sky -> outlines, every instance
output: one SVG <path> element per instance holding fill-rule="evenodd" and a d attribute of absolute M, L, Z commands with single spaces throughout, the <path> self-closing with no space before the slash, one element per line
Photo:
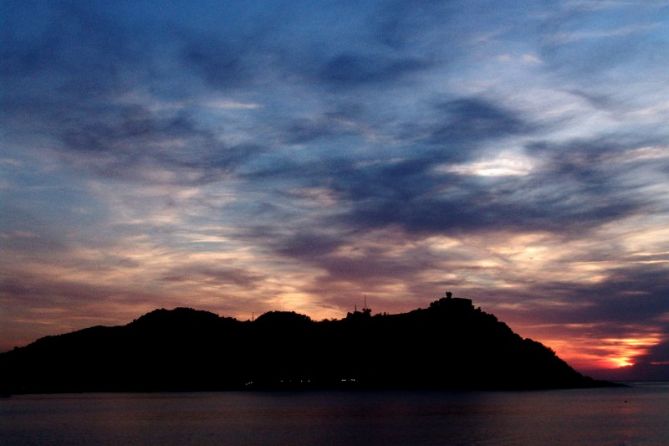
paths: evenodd
<path fill-rule="evenodd" d="M 187 306 L 245 320 L 269 310 L 294 310 L 317 319 L 342 317 L 366 299 L 373 311 L 395 313 L 426 306 L 449 290 L 496 315 L 518 333 L 545 343 L 576 368 L 600 377 L 669 378 L 669 49 L 669 2 L 612 0 L 514 1 L 141 1 L 66 1 L 0 0 L 0 352 L 44 336 L 92 326 L 124 324 L 153 308 Z"/>

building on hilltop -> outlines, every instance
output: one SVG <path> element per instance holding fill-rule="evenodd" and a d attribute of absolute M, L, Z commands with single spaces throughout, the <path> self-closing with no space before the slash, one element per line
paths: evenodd
<path fill-rule="evenodd" d="M 452 308 L 473 309 L 473 304 L 471 299 L 453 297 L 453 295 L 450 291 L 446 291 L 444 296 L 438 300 L 431 303 L 429 308 Z"/>

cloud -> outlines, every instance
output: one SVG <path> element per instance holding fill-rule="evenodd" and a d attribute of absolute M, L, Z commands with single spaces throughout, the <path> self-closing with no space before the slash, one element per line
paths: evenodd
<path fill-rule="evenodd" d="M 467 97 L 440 103 L 437 107 L 442 114 L 443 123 L 434 127 L 429 137 L 429 143 L 440 144 L 476 143 L 487 139 L 498 138 L 519 134 L 528 133 L 532 130 L 532 126 L 523 119 L 520 114 L 481 98 Z"/>
<path fill-rule="evenodd" d="M 477 232 L 504 229 L 518 231 L 547 231 L 565 235 L 575 235 L 645 211 L 649 203 L 639 189 L 645 180 L 638 174 L 647 169 L 656 169 L 658 164 L 632 155 L 648 143 L 644 139 L 599 137 L 556 143 L 532 139 L 536 128 L 517 113 L 478 98 L 464 98 L 440 104 L 436 116 L 445 116 L 444 123 L 437 127 L 424 126 L 443 143 L 444 148 L 418 147 L 405 157 L 360 161 L 336 157 L 316 162 L 292 159 L 254 173 L 246 180 L 280 181 L 286 177 L 301 185 L 326 191 L 340 202 L 339 211 L 322 218 L 334 227 L 363 232 L 398 226 L 411 233 L 424 234 Z M 478 175 L 487 168 L 493 169 L 498 149 L 490 155 L 490 144 L 517 137 L 526 138 L 526 148 L 512 159 L 523 159 L 522 176 L 514 169 L 514 175 Z M 626 159 L 635 160 L 636 166 L 632 170 Z M 426 131 L 414 129 L 413 134 L 423 135 Z M 407 135 L 402 141 L 412 141 Z M 634 181 L 642 182 L 630 188 Z"/>
<path fill-rule="evenodd" d="M 362 135 L 366 132 L 364 121 L 364 117 L 358 107 L 341 107 L 334 111 L 329 111 L 315 117 L 293 119 L 281 132 L 282 136 L 282 140 L 290 144 L 300 144 L 311 143 L 326 139 L 330 141 L 343 137 L 349 136 Z"/>
<path fill-rule="evenodd" d="M 313 259 L 323 257 L 331 253 L 342 244 L 342 239 L 315 232 L 300 231 L 300 232 L 283 239 L 275 240 L 275 248 L 277 252 L 288 257 Z"/>
<path fill-rule="evenodd" d="M 664 28 L 656 19 L 667 5 L 576 1 L 559 4 L 443 2 L 294 2 L 169 4 L 152 2 L 27 2 L 2 2 L 1 13 L 7 24 L 0 38 L 1 117 L 3 121 L 0 198 L 0 242 L 4 249 L 3 308 L 11 308 L 12 332 L 27 340 L 31 318 L 42 311 L 66 316 L 38 319 L 73 328 L 92 321 L 79 308 L 104 321 L 124 322 L 102 313 L 119 311 L 128 320 L 151 307 L 172 304 L 198 306 L 248 318 L 248 312 L 281 308 L 309 312 L 312 317 L 340 316 L 365 294 L 379 311 L 403 311 L 427 303 L 447 288 L 476 299 L 531 334 L 580 346 L 584 364 L 635 337 L 665 339 L 665 297 L 667 202 L 666 105 L 662 103 Z M 595 343 L 606 338 L 607 351 L 597 349 Z"/>
<path fill-rule="evenodd" d="M 72 165 L 81 167 L 102 176 L 141 180 L 149 182 L 174 182 L 187 184 L 200 183 L 221 179 L 246 161 L 263 152 L 264 148 L 251 144 L 226 145 L 210 131 L 199 127 L 192 119 L 185 115 L 161 116 L 140 106 L 124 106 L 95 114 L 99 118 L 106 115 L 104 120 L 91 120 L 82 126 L 62 129 L 61 144 L 59 149 Z M 165 175 L 156 175 L 161 169 Z"/>
<path fill-rule="evenodd" d="M 555 307 L 552 312 L 541 316 L 546 323 L 573 323 L 600 322 L 610 324 L 607 331 L 614 334 L 619 324 L 631 324 L 660 326 L 662 318 L 669 312 L 669 305 L 664 297 L 669 289 L 660 279 L 668 273 L 667 265 L 646 265 L 640 264 L 635 266 L 621 266 L 604 270 L 602 279 L 593 284 L 561 281 L 532 284 L 531 293 L 549 297 L 553 300 L 565 302 L 563 306 Z M 577 304 L 569 305 L 570 301 Z"/>
<path fill-rule="evenodd" d="M 218 132 L 203 124 L 194 105 L 201 91 L 192 74 L 173 65 L 179 61 L 174 52 L 181 47 L 190 67 L 200 71 L 212 82 L 235 84 L 249 77 L 238 62 L 225 61 L 225 45 L 206 44 L 201 40 L 181 38 L 179 25 L 172 32 L 153 20 L 144 28 L 126 18 L 118 20 L 122 5 L 105 12 L 92 4 L 82 5 L 55 3 L 44 6 L 33 23 L 26 23 L 25 12 L 31 10 L 30 1 L 19 6 L 7 7 L 9 18 L 14 24 L 3 36 L 3 58 L 11 61 L 0 74 L 10 90 L 2 98 L 2 115 L 10 125 L 6 140 L 29 150 L 43 152 L 56 152 L 68 166 L 106 177 L 153 182 L 205 182 L 222 177 L 261 150 L 256 142 L 224 142 Z M 153 107 L 155 102 L 185 98 L 181 105 L 171 109 Z M 158 52 L 168 57 L 168 61 L 155 57 Z"/>
<path fill-rule="evenodd" d="M 669 377 L 669 343 L 667 339 L 669 335 L 669 327 L 664 326 L 663 329 L 664 337 L 661 342 L 653 347 L 644 355 L 636 359 L 636 363 L 631 367 L 618 373 L 618 379 L 653 381 L 666 381 Z"/>
<path fill-rule="evenodd" d="M 238 46 L 234 47 L 227 43 L 219 40 L 216 36 L 205 36 L 200 39 L 192 41 L 185 45 L 182 54 L 184 66 L 194 70 L 198 74 L 202 76 L 208 83 L 216 88 L 227 91 L 252 82 L 257 71 L 248 66 L 250 61 L 244 60 L 249 51 L 249 47 Z"/>
<path fill-rule="evenodd" d="M 382 56 L 375 56 L 358 54 L 344 53 L 332 58 L 323 65 L 318 74 L 318 79 L 323 82 L 341 88 L 352 88 L 365 85 L 376 84 L 384 85 L 401 79 L 413 73 L 424 70 L 431 65 L 427 62 L 419 59 L 406 57 L 402 58 L 390 58 Z"/>
<path fill-rule="evenodd" d="M 667 6 L 656 2 L 640 4 L 632 2 L 603 2 L 596 7 L 592 7 L 596 2 L 573 2 L 545 17 L 542 28 L 541 58 L 551 66 L 553 72 L 587 89 L 592 89 L 593 82 L 606 81 L 609 87 L 613 84 L 617 84 L 617 79 L 627 79 L 619 86 L 628 85 L 632 79 L 637 80 L 646 67 L 652 67 L 655 63 L 649 54 L 656 52 L 667 43 L 655 37 L 667 31 L 657 21 L 658 8 L 663 10 Z"/>
<path fill-rule="evenodd" d="M 532 320 L 541 326 L 536 329 L 529 329 L 529 333 L 546 338 L 567 355 L 573 355 L 577 366 L 589 372 L 607 379 L 666 379 L 668 375 L 666 364 L 666 341 L 669 335 L 666 319 L 669 312 L 666 296 L 669 290 L 662 280 L 669 272 L 667 262 L 653 265 L 619 266 L 603 271 L 604 277 L 593 284 L 561 282 L 549 283 L 535 283 L 527 289 L 528 299 L 527 307 L 514 316 L 525 320 L 518 328 Z M 631 364 L 636 365 L 625 369 L 606 371 L 596 370 L 601 367 L 608 368 Z M 542 296 L 547 299 L 548 306 L 542 306 L 536 299 L 532 305 L 533 296 Z M 625 259 L 614 259 L 610 260 L 625 265 Z M 593 343 L 592 339 L 599 339 L 599 343 Z M 517 296 L 509 300 L 519 301 Z"/>
<path fill-rule="evenodd" d="M 619 219 L 639 211 L 643 203 L 638 203 L 611 179 L 606 179 L 604 172 L 589 172 L 585 170 L 563 169 L 559 166 L 549 166 L 523 176 L 492 178 L 488 180 L 445 173 L 439 174 L 434 172 L 438 159 L 428 158 L 381 164 L 345 170 L 327 179 L 328 184 L 352 206 L 341 218 L 344 222 L 358 229 L 383 227 L 398 225 L 411 232 L 436 233 L 453 231 L 462 232 L 510 228 L 517 230 L 545 230 L 560 233 L 583 230 Z"/>
<path fill-rule="evenodd" d="M 201 284 L 203 283 L 212 284 L 219 284 L 223 285 L 230 284 L 235 286 L 242 287 L 250 291 L 254 288 L 255 284 L 260 281 L 262 277 L 256 274 L 248 272 L 245 269 L 232 267 L 217 267 L 207 263 L 196 263 L 194 264 L 186 264 L 165 273 L 161 280 L 169 282 L 185 282 Z"/>

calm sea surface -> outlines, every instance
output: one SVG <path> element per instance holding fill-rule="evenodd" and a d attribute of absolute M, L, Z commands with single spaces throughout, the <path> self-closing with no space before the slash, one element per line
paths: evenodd
<path fill-rule="evenodd" d="M 258 393 L 104 394 L 37 395 L 0 399 L 0 445 L 293 445 L 384 445 L 515 445 L 530 446 L 563 445 L 576 446 L 669 445 L 669 384 L 644 384 L 630 388 L 529 392 L 462 393 L 450 392 L 368 392 Z"/>

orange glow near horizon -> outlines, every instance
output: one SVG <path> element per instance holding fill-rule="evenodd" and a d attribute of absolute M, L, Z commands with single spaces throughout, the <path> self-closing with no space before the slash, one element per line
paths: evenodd
<path fill-rule="evenodd" d="M 577 369 L 586 370 L 607 370 L 620 369 L 634 366 L 638 358 L 644 356 L 653 347 L 662 341 L 661 335 L 657 333 L 652 333 L 626 338 L 577 338 L 569 340 L 565 339 L 551 339 L 542 341 L 555 350 L 558 356 Z"/>
<path fill-rule="evenodd" d="M 660 335 L 648 335 L 650 336 L 635 338 L 607 338 L 602 340 L 606 345 L 610 345 L 617 350 L 617 354 L 608 357 L 607 360 L 613 366 L 609 368 L 616 368 L 627 367 L 635 365 L 635 359 L 646 354 L 650 348 L 658 344 L 661 340 Z"/>

